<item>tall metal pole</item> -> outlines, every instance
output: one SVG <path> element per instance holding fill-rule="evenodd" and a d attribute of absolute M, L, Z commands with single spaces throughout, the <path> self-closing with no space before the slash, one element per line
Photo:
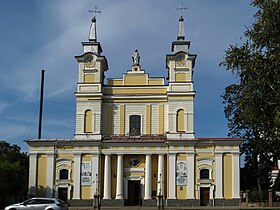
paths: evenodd
<path fill-rule="evenodd" d="M 42 118 L 43 106 L 43 102 L 44 86 L 44 76 L 45 70 L 42 70 L 41 79 L 41 86 L 40 99 L 40 103 L 39 118 L 38 136 L 38 139 L 41 139 L 42 127 Z"/>

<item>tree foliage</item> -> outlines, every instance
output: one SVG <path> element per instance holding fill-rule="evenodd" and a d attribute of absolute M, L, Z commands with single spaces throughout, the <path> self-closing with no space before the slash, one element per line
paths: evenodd
<path fill-rule="evenodd" d="M 272 160 L 276 160 L 280 158 L 280 0 L 253 0 L 252 4 L 257 10 L 254 16 L 254 22 L 251 26 L 247 28 L 244 34 L 245 40 L 243 44 L 239 45 L 231 45 L 226 52 L 224 61 L 221 63 L 227 70 L 231 70 L 237 79 L 236 84 L 232 84 L 225 88 L 223 96 L 225 107 L 225 115 L 228 121 L 230 131 L 228 136 L 246 139 L 242 145 L 242 151 L 245 155 L 245 165 L 251 172 L 256 174 L 256 179 L 257 187 L 260 191 L 268 189 L 270 185 L 269 175 L 272 167 Z"/>
<path fill-rule="evenodd" d="M 28 187 L 28 158 L 27 154 L 20 151 L 21 148 L 16 145 L 11 145 L 4 141 L 0 141 L 0 198 L 0 206 L 5 204 L 6 201 L 12 199 L 17 201 L 19 195 L 26 195 Z"/>

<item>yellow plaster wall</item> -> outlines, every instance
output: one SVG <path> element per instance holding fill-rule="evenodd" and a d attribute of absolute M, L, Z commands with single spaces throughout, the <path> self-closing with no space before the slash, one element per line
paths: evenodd
<path fill-rule="evenodd" d="M 162 79 L 152 79 L 154 80 L 149 79 L 148 81 L 148 85 L 164 85 L 164 80 Z"/>
<path fill-rule="evenodd" d="M 115 155 L 111 155 L 111 194 L 112 198 L 115 198 L 116 196 L 116 188 L 117 172 L 117 156 Z"/>
<path fill-rule="evenodd" d="M 146 74 L 136 75 L 136 74 L 134 75 L 125 75 L 124 78 L 124 85 L 136 86 L 139 85 L 147 85 L 147 80 L 148 78 Z"/>
<path fill-rule="evenodd" d="M 123 80 L 121 79 L 108 79 L 108 85 L 113 86 L 122 86 L 123 84 Z"/>
<path fill-rule="evenodd" d="M 112 110 L 113 112 L 112 106 L 107 106 L 107 134 L 112 134 L 112 127 L 113 123 L 111 122 L 113 122 L 112 113 L 113 115 Z"/>
<path fill-rule="evenodd" d="M 177 131 L 180 132 L 184 132 L 185 130 L 185 115 L 184 110 L 180 109 L 179 111 L 178 109 L 177 116 Z"/>
<path fill-rule="evenodd" d="M 85 74 L 84 78 L 84 82 L 87 83 L 92 83 L 96 81 L 95 74 Z"/>
<path fill-rule="evenodd" d="M 186 73 L 176 73 L 175 76 L 175 81 L 178 82 L 186 82 Z"/>
<path fill-rule="evenodd" d="M 212 150 L 213 148 L 213 146 L 201 145 L 197 145 L 195 148 L 198 150 Z"/>
<path fill-rule="evenodd" d="M 158 130 L 158 134 L 164 134 L 164 105 L 159 105 L 159 122 L 158 126 L 159 124 Z"/>
<path fill-rule="evenodd" d="M 151 105 L 146 105 L 146 134 L 151 134 Z"/>
<path fill-rule="evenodd" d="M 143 95 L 152 94 L 150 95 L 157 94 L 166 94 L 167 90 L 167 87 L 156 88 L 154 87 L 147 87 L 139 88 L 133 87 L 129 88 L 125 88 L 105 87 L 104 89 L 104 93 L 108 95 L 123 95 L 136 94 Z"/>
<path fill-rule="evenodd" d="M 44 197 L 46 196 L 46 192 L 47 182 L 46 184 L 47 170 L 48 166 L 47 165 L 47 155 L 38 155 L 38 160 L 37 177 L 37 196 L 40 196 Z"/>
<path fill-rule="evenodd" d="M 158 168 L 158 155 L 152 155 L 152 192 L 153 196 L 156 196 L 157 194 L 157 184 Z"/>
<path fill-rule="evenodd" d="M 232 197 L 232 155 L 230 154 L 224 154 L 223 159 L 223 176 L 224 194 L 224 198 L 227 199 L 231 199 Z"/>
<path fill-rule="evenodd" d="M 120 105 L 120 134 L 123 135 L 125 134 L 125 105 Z"/>
<path fill-rule="evenodd" d="M 122 86 L 127 85 L 129 84 L 124 84 L 124 83 L 123 79 L 108 79 L 108 85 L 111 86 Z M 148 78 L 148 84 L 146 85 L 164 85 L 164 80 L 161 78 L 151 78 L 153 79 Z M 141 75 L 142 77 L 145 75 Z M 131 75 L 128 76 L 131 77 Z M 145 82 L 146 84 L 146 81 Z"/>
<path fill-rule="evenodd" d="M 91 186 L 81 186 L 81 199 L 92 199 L 91 194 Z"/>
<path fill-rule="evenodd" d="M 126 98 L 120 99 L 109 99 L 105 98 L 104 97 L 103 102 L 108 103 L 154 103 L 159 102 L 157 103 L 163 102 L 167 102 L 167 98 L 159 98 L 145 99 L 141 99 L 137 98 L 133 99 Z"/>
<path fill-rule="evenodd" d="M 92 111 L 90 110 L 86 110 L 84 116 L 84 131 L 85 133 L 89 133 L 93 132 L 92 125 Z"/>
<path fill-rule="evenodd" d="M 102 98 L 97 96 L 93 97 L 81 96 L 77 96 L 76 99 L 78 101 L 82 101 L 97 100 L 101 100 Z"/>

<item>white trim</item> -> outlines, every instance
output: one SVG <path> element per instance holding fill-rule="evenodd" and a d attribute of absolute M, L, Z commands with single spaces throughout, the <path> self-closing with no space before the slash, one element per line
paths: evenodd
<path fill-rule="evenodd" d="M 144 172 L 145 171 L 144 168 L 124 168 L 124 172 Z M 142 152 L 142 154 L 143 154 L 143 153 Z"/>
<path fill-rule="evenodd" d="M 29 195 L 35 196 L 36 195 L 37 181 L 37 153 L 33 154 L 34 153 L 29 153 Z"/>
<path fill-rule="evenodd" d="M 47 157 L 47 166 L 48 170 L 46 176 L 47 186 L 46 193 L 46 197 L 51 198 L 53 197 L 54 183 L 54 154 L 48 154 Z"/>
<path fill-rule="evenodd" d="M 81 161 L 81 154 L 79 153 L 77 154 L 73 154 L 74 156 L 74 175 L 75 173 L 73 183 L 74 190 L 73 188 L 74 191 L 73 194 L 73 199 L 80 199 L 80 177 Z"/>
<path fill-rule="evenodd" d="M 58 198 L 58 188 L 67 188 L 67 198 L 68 200 L 71 199 L 71 195 L 70 197 L 71 193 L 71 190 L 72 186 L 68 183 L 63 183 L 65 184 L 61 184 L 57 185 L 56 183 L 55 188 L 55 197 Z"/>
<path fill-rule="evenodd" d="M 188 153 L 187 156 L 187 169 L 188 176 L 187 183 L 188 193 L 187 198 L 190 199 L 195 199 L 194 189 L 195 181 L 195 154 L 193 153 Z"/>
<path fill-rule="evenodd" d="M 124 198 L 127 199 L 128 199 L 128 181 L 131 180 L 140 181 L 140 183 L 141 199 L 145 198 L 144 197 L 144 188 L 145 178 L 142 176 L 126 176 L 128 177 L 124 177 Z"/>
<path fill-rule="evenodd" d="M 239 158 L 240 158 L 238 153 L 234 153 L 233 155 L 232 153 L 232 167 L 233 165 L 232 172 L 233 170 L 232 177 L 232 198 L 240 198 L 240 167 Z"/>
<path fill-rule="evenodd" d="M 216 174 L 215 178 L 216 190 L 215 198 L 219 199 L 223 199 L 223 153 L 215 153 L 215 164 Z"/>
<path fill-rule="evenodd" d="M 99 186 L 96 185 L 99 184 L 99 185 L 101 184 L 97 182 L 100 180 L 99 171 L 99 166 L 100 168 L 99 163 L 99 154 L 95 154 L 93 155 L 92 156 L 92 160 L 91 158 L 92 164 L 92 180 L 93 180 L 92 182 L 91 197 L 94 198 L 94 196 L 96 193 L 100 194 L 100 190 Z"/>
<path fill-rule="evenodd" d="M 168 169 L 169 173 L 168 182 L 168 199 L 176 199 L 176 154 L 169 154 L 168 157 L 168 164 L 169 168 Z"/>

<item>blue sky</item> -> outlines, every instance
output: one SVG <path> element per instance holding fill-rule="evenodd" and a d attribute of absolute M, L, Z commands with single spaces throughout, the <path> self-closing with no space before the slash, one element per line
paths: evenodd
<path fill-rule="evenodd" d="M 78 69 L 74 56 L 82 53 L 81 41 L 87 41 L 92 14 L 87 11 L 93 9 L 95 4 L 103 12 L 97 16 L 97 29 L 98 37 L 103 49 L 103 53 L 108 59 L 109 69 L 106 74 L 106 78 L 121 77 L 131 66 L 131 57 L 135 49 L 139 50 L 141 58 L 141 66 L 152 76 L 167 77 L 167 70 L 165 66 L 165 55 L 171 53 L 171 42 L 176 39 L 178 24 L 179 13 L 176 9 L 181 1 L 175 0 L 75 0 L 2 0 L 0 6 L 0 97 L 0 139 L 21 146 L 24 151 L 29 150 L 23 140 L 37 137 L 40 79 L 41 69 L 45 69 L 45 95 L 42 138 L 72 138 L 75 131 L 75 95 Z M 234 75 L 218 66 L 224 56 L 224 52 L 230 44 L 241 43 L 245 25 L 250 26 L 253 21 L 254 9 L 250 6 L 251 0 L 236 0 L 232 1 L 218 0 L 182 0 L 184 6 L 189 8 L 183 12 L 185 20 L 185 31 L 187 39 L 191 41 L 191 53 L 198 54 L 194 75 L 196 95 L 195 102 L 195 127 L 196 137 L 226 137 L 228 132 L 227 122 L 224 116 L 222 100 L 221 96 L 225 87 L 235 81 Z"/>

